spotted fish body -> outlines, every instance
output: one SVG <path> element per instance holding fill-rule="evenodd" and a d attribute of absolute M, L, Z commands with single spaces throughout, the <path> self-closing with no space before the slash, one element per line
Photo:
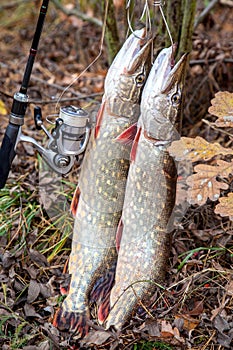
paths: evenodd
<path fill-rule="evenodd" d="M 78 331 L 82 335 L 88 331 L 87 321 L 90 315 L 88 305 L 91 290 L 102 273 L 109 268 L 116 262 L 117 256 L 115 245 L 115 237 L 123 206 L 124 194 L 129 166 L 130 148 L 115 141 L 118 135 L 138 120 L 140 110 L 139 105 L 143 86 L 149 70 L 148 60 L 150 49 L 150 41 L 145 29 L 137 31 L 128 38 L 111 65 L 105 80 L 105 91 L 101 107 L 98 116 L 97 125 L 91 136 L 84 158 L 79 178 L 79 184 L 72 202 L 72 210 L 75 215 L 74 229 L 72 243 L 72 250 L 69 265 L 69 270 L 71 277 L 70 289 L 68 294 L 55 318 L 54 324 L 61 329 L 67 328 Z M 107 312 L 103 306 L 103 314 Z M 108 292 L 110 285 L 104 292 Z"/>
<path fill-rule="evenodd" d="M 110 312 L 106 321 L 106 328 L 113 326 L 120 330 L 140 302 L 148 302 L 155 289 L 155 282 L 161 282 L 164 277 L 170 247 L 172 224 L 172 213 L 175 201 L 176 180 L 177 176 L 175 163 L 166 150 L 171 141 L 179 137 L 177 129 L 180 123 L 180 110 L 182 85 L 186 56 L 182 57 L 173 69 L 173 47 L 161 51 L 152 68 L 143 91 L 141 103 L 141 115 L 138 122 L 138 128 L 131 153 L 131 161 L 126 188 L 122 219 L 122 225 L 120 225 L 118 233 L 121 237 L 115 280 L 115 284 L 110 295 Z M 124 132 L 118 139 L 124 139 Z"/>

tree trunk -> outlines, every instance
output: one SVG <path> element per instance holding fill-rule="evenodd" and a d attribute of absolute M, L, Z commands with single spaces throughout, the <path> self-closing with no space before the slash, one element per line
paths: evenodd
<path fill-rule="evenodd" d="M 190 52 L 192 48 L 192 37 L 194 26 L 194 22 L 196 6 L 197 0 L 166 0 L 166 19 L 174 42 L 178 43 L 177 57 L 180 58 L 184 52 Z M 169 46 L 171 43 L 169 36 L 166 30 L 164 24 L 162 27 L 165 33 L 165 45 Z M 161 35 L 161 25 L 160 27 L 160 37 Z"/>
<path fill-rule="evenodd" d="M 113 2 L 113 0 L 109 0 L 108 5 L 107 11 L 106 26 L 105 38 L 108 52 L 108 61 L 110 65 L 120 48 L 120 46 L 117 24 L 115 14 L 115 8 Z M 106 0 L 102 0 L 102 8 L 103 16 L 105 13 L 107 4 Z"/>

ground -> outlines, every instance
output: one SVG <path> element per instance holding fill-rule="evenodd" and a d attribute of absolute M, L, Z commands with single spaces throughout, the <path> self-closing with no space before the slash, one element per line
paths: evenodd
<path fill-rule="evenodd" d="M 67 177 L 54 176 L 42 163 L 31 144 L 23 143 L 18 145 L 17 154 L 6 187 L 0 191 L 0 344 L 3 350 L 14 349 L 71 349 L 74 344 L 80 349 L 219 349 L 233 349 L 233 238 L 233 224 L 228 217 L 222 218 L 214 213 L 214 204 L 210 201 L 201 207 L 195 206 L 189 207 L 174 231 L 166 283 L 154 295 L 152 305 L 149 310 L 135 315 L 120 335 L 113 331 L 106 332 L 95 322 L 89 335 L 80 341 L 76 334 L 62 333 L 50 324 L 61 300 L 60 287 L 68 278 L 63 272 L 70 253 L 72 227 L 73 219 L 69 212 L 69 206 L 77 182 L 78 164 Z M 99 59 L 68 89 L 64 90 L 96 57 L 100 50 L 101 29 L 95 25 L 63 14 L 51 4 L 33 71 L 29 90 L 30 104 L 25 118 L 24 133 L 45 144 L 45 135 L 34 128 L 33 109 L 35 105 L 41 106 L 44 118 L 54 119 L 53 115 L 58 113 L 58 105 L 53 101 L 59 98 L 61 105 L 73 103 L 95 111 L 102 97 L 104 80 L 108 65 L 105 45 Z M 208 112 L 210 101 L 217 91 L 232 91 L 233 73 L 232 21 L 229 17 L 233 7 L 223 4 L 217 6 L 196 29 L 193 38 L 193 49 L 186 79 L 186 96 L 184 110 L 183 135 L 191 137 L 200 136 L 211 142 L 218 142 L 225 147 L 232 147 L 232 129 L 226 133 L 210 127 L 213 117 Z M 1 22 L 0 43 L 1 50 L 0 67 L 0 87 L 1 139 L 7 125 L 7 115 L 11 108 L 13 93 L 18 91 L 29 51 L 39 8 L 38 1 L 33 10 L 30 1 L 9 4 L 0 9 Z"/>

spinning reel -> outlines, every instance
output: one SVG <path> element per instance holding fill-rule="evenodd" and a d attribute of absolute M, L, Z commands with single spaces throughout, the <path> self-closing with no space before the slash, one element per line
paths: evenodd
<path fill-rule="evenodd" d="M 41 146 L 34 138 L 25 135 L 20 131 L 17 142 L 24 141 L 32 143 L 49 166 L 56 172 L 63 175 L 68 173 L 74 164 L 75 158 L 78 159 L 80 155 L 84 152 L 88 142 L 91 129 L 91 125 L 89 115 L 86 111 L 79 107 L 71 106 L 60 107 L 59 117 L 55 121 L 55 126 L 51 133 L 46 128 L 43 123 L 41 109 L 40 107 L 35 107 L 34 112 L 34 119 L 37 130 L 43 130 L 48 138 L 48 142 L 46 148 Z"/>
<path fill-rule="evenodd" d="M 31 142 L 44 159 L 52 169 L 60 174 L 65 174 L 69 172 L 74 164 L 75 158 L 80 156 L 84 152 L 90 135 L 91 125 L 89 114 L 81 108 L 72 106 L 67 106 L 60 109 L 59 117 L 55 120 L 55 126 L 51 133 L 45 127 L 42 120 L 42 115 L 40 107 L 36 107 L 34 111 L 34 116 L 35 124 L 37 129 L 42 129 L 48 138 L 47 146 L 44 148 L 33 138 L 23 134 L 21 128 L 24 123 L 24 118 L 28 104 L 29 99 L 27 92 L 29 82 L 43 26 L 44 21 L 48 7 L 49 0 L 43 0 L 35 32 L 30 50 L 29 55 L 22 82 L 19 92 L 14 94 L 12 107 L 9 118 L 9 122 L 3 139 L 0 151 L 0 188 L 4 187 L 8 177 L 12 162 L 16 154 L 15 150 L 19 141 L 24 141 Z"/>

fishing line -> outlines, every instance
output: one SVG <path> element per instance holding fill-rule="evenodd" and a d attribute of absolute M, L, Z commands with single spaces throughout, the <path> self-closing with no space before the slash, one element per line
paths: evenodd
<path fill-rule="evenodd" d="M 165 1 L 154 1 L 153 5 L 156 6 L 160 7 L 159 8 L 164 22 L 169 36 L 171 43 L 172 47 L 174 44 L 170 30 L 164 14 L 162 7 L 163 6 L 165 5 Z"/>
<path fill-rule="evenodd" d="M 145 17 L 146 33 L 150 32 L 152 27 L 151 23 L 150 12 L 148 1 L 149 0 L 146 0 L 145 3 L 142 13 L 141 17 L 140 15 L 140 20 L 142 20 L 145 15 Z M 145 37 L 139 37 L 135 32 L 131 24 L 133 13 L 130 19 L 130 8 L 131 0 L 128 0 L 127 5 L 126 3 L 127 19 L 128 25 L 131 32 L 135 37 L 141 40 L 145 40 Z"/>
<path fill-rule="evenodd" d="M 55 109 L 56 111 L 57 109 L 61 99 L 68 89 L 82 76 L 83 76 L 86 71 L 99 59 L 102 54 L 104 45 L 104 39 L 106 28 L 107 17 L 109 4 L 109 0 L 106 0 L 106 4 L 104 16 L 103 27 L 100 42 L 100 49 L 98 54 L 97 55 L 85 69 L 74 78 L 73 79 L 70 84 L 66 87 L 60 95 L 56 104 Z"/>

